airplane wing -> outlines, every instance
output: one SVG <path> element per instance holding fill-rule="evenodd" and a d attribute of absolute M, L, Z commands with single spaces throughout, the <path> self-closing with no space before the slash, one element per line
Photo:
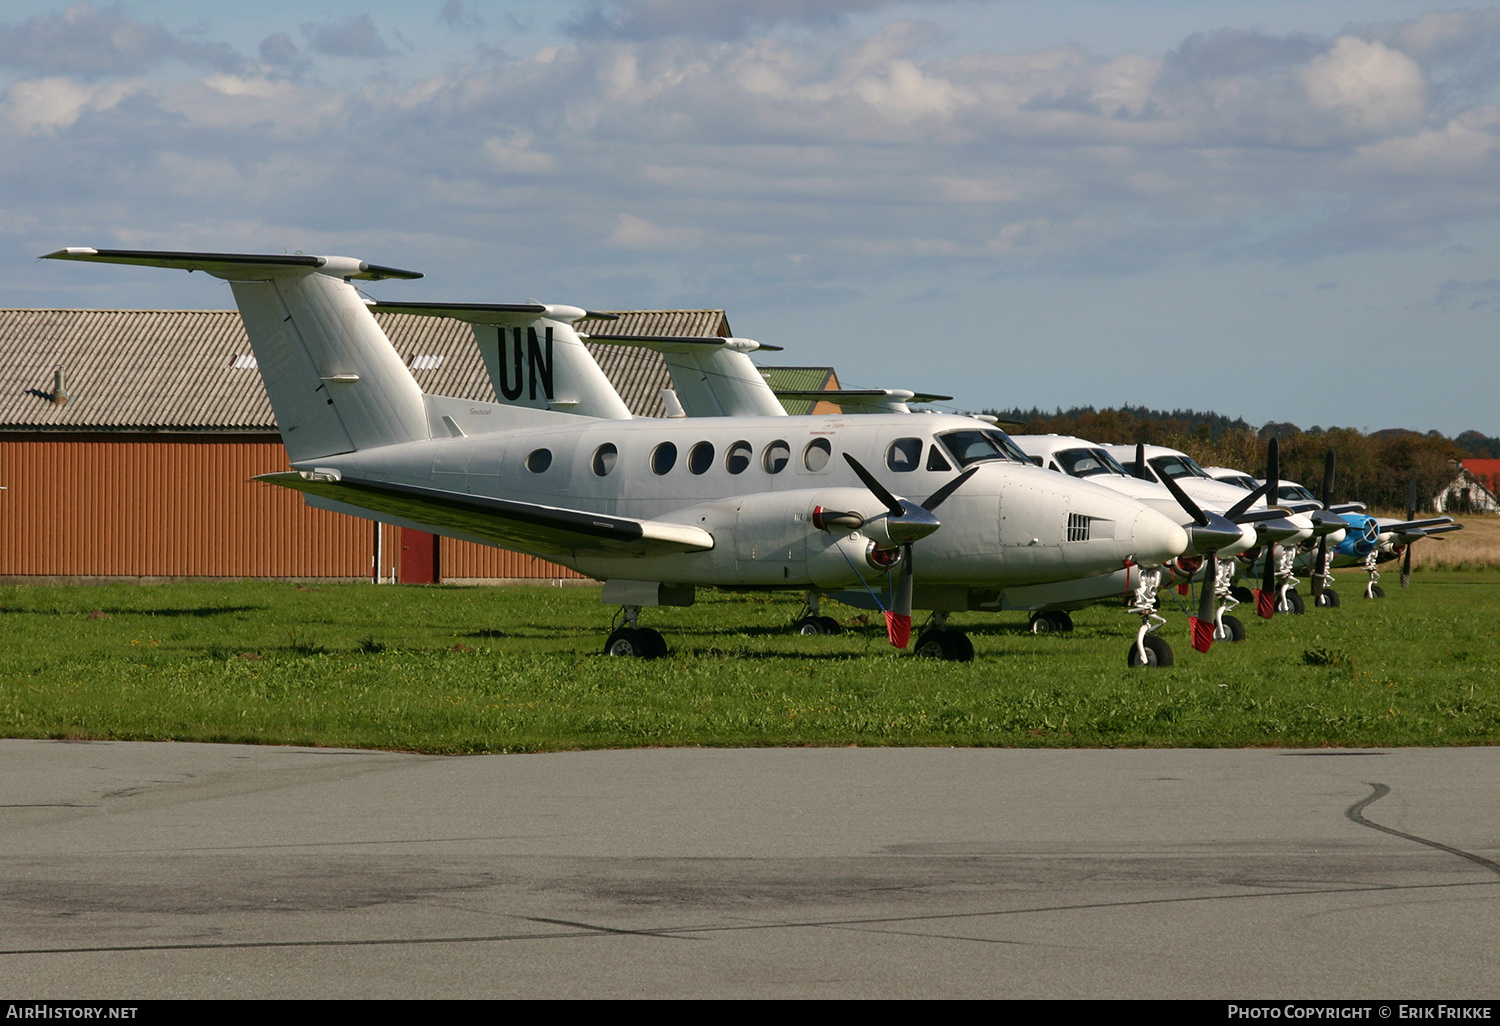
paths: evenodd
<path fill-rule="evenodd" d="M 689 525 L 605 515 L 424 487 L 302 473 L 293 471 L 259 475 L 256 479 L 372 512 L 400 518 L 485 541 L 501 547 L 544 556 L 586 551 L 605 551 L 622 556 L 640 556 L 712 550 L 715 543 L 712 534 Z"/>
<path fill-rule="evenodd" d="M 376 280 L 388 278 L 419 279 L 424 274 L 338 257 L 329 257 L 301 254 L 233 254 L 179 251 L 150 251 L 99 249 L 84 247 L 71 247 L 44 255 L 43 259 L 52 259 L 110 263 L 204 271 L 213 274 L 234 273 L 257 267 L 304 267 L 313 270 L 324 270 L 342 277 Z"/>
<path fill-rule="evenodd" d="M 877 414 L 910 412 L 907 404 L 951 400 L 953 396 L 898 389 L 824 389 L 808 390 L 776 389 L 775 394 L 781 398 L 829 402 L 838 405 L 845 414 Z"/>

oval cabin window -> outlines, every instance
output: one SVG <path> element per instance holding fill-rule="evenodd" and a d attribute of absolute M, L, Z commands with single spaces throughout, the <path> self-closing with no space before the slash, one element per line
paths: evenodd
<path fill-rule="evenodd" d="M 662 442 L 652 452 L 650 460 L 651 470 L 658 475 L 664 475 L 673 469 L 677 456 L 677 448 L 673 442 Z"/>
<path fill-rule="evenodd" d="M 803 457 L 804 467 L 811 472 L 820 472 L 826 467 L 831 456 L 831 443 L 825 438 L 815 438 L 805 447 Z"/>
<path fill-rule="evenodd" d="M 790 460 L 790 448 L 787 442 L 783 440 L 777 440 L 768 444 L 762 452 L 762 465 L 766 472 L 773 475 L 782 471 Z"/>
<path fill-rule="evenodd" d="M 552 460 L 552 452 L 546 448 L 540 448 L 531 452 L 525 460 L 525 466 L 530 472 L 539 474 L 544 472 L 550 467 Z"/>
<path fill-rule="evenodd" d="M 688 467 L 690 472 L 695 475 L 701 475 L 710 469 L 713 463 L 715 452 L 713 445 L 707 441 L 701 441 L 692 447 L 688 455 Z"/>
<path fill-rule="evenodd" d="M 592 470 L 598 476 L 603 477 L 611 473 L 617 461 L 618 453 L 617 447 L 612 443 L 604 443 L 596 449 L 592 459 Z"/>
<path fill-rule="evenodd" d="M 734 443 L 728 449 L 725 459 L 725 467 L 731 475 L 737 475 L 747 470 L 751 460 L 752 448 L 749 442 L 741 440 Z"/>

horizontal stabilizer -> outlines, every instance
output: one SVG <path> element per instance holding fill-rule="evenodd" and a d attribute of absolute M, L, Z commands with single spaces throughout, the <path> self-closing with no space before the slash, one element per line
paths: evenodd
<path fill-rule="evenodd" d="M 191 271 L 197 270 L 217 275 L 233 275 L 258 268 L 277 269 L 304 268 L 342 278 L 377 280 L 389 278 L 418 279 L 423 277 L 422 273 L 366 263 L 352 258 L 298 254 L 241 254 L 165 251 L 99 249 L 83 247 L 70 247 L 46 255 L 42 258 L 169 268 Z"/>
<path fill-rule="evenodd" d="M 447 317 L 475 324 L 526 324 L 542 317 L 570 324 L 581 319 L 617 320 L 619 315 L 588 311 L 576 307 L 535 303 L 513 304 L 465 304 L 422 302 L 381 302 L 371 304 L 372 312 L 400 313 L 424 316 Z"/>
<path fill-rule="evenodd" d="M 767 344 L 744 338 L 715 336 L 688 336 L 625 334 L 606 334 L 592 333 L 581 337 L 591 342 L 652 349 L 661 352 L 690 352 L 701 351 L 704 347 L 723 348 L 744 352 L 760 350 L 769 351 L 782 351 L 784 347 Z M 604 316 L 590 313 L 591 317 Z"/>
<path fill-rule="evenodd" d="M 802 399 L 824 400 L 838 404 L 841 399 L 857 400 L 868 399 L 885 399 L 906 403 L 942 402 L 952 400 L 953 396 L 933 393 L 917 392 L 901 389 L 836 389 L 802 390 L 775 389 L 775 394 L 782 397 Z"/>
<path fill-rule="evenodd" d="M 602 551 L 622 555 L 657 555 L 711 550 L 715 541 L 710 533 L 689 525 L 619 517 L 417 486 L 343 478 L 317 473 L 282 472 L 257 476 L 260 480 L 391 517 L 398 517 L 480 539 L 505 548 L 542 555 L 557 555 L 580 551 Z"/>

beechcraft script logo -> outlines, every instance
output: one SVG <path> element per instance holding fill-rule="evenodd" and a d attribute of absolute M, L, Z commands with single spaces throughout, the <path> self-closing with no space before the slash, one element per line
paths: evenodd
<path fill-rule="evenodd" d="M 539 381 L 545 400 L 554 399 L 553 370 L 553 327 L 547 326 L 540 340 L 535 327 L 519 328 L 512 328 L 508 337 L 505 328 L 499 328 L 499 364 L 500 390 L 507 400 L 518 400 L 525 389 L 530 400 L 537 400 Z M 523 357 L 525 368 L 523 375 Z"/>

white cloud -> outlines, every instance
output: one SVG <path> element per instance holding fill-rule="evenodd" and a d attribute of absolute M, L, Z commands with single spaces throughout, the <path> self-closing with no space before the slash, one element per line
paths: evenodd
<path fill-rule="evenodd" d="M 1309 97 L 1315 107 L 1332 113 L 1357 130 L 1376 133 L 1406 126 L 1423 112 L 1426 100 L 1426 85 L 1421 68 L 1412 58 L 1377 41 L 1371 43 L 1352 36 L 1341 36 L 1329 51 L 1313 59 L 1301 74 Z"/>

